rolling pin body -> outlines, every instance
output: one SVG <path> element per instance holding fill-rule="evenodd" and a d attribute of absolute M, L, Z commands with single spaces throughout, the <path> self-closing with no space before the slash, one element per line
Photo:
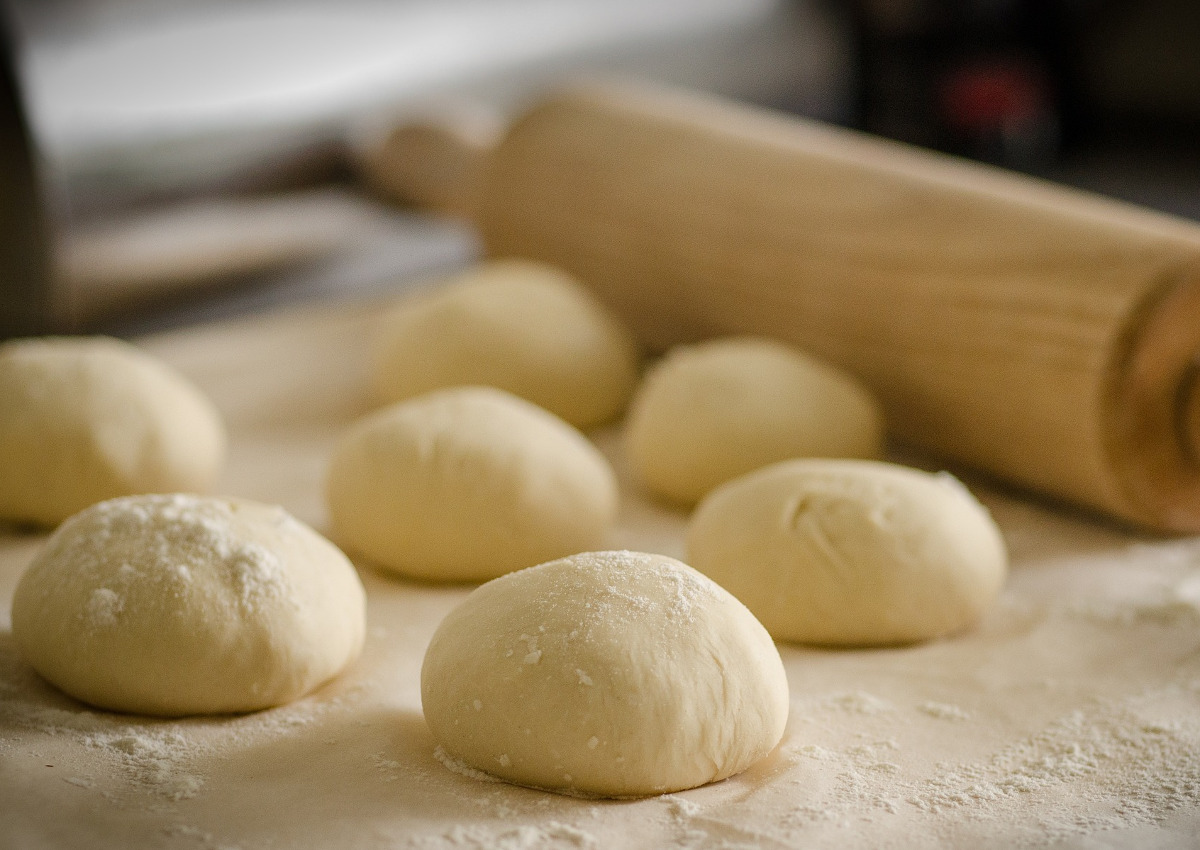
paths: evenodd
<path fill-rule="evenodd" d="M 766 334 L 786 340 L 851 370 L 874 388 L 884 403 L 892 432 L 903 441 L 1028 487 L 1143 525 L 1164 530 L 1200 531 L 1199 389 L 1192 381 L 1200 345 L 1200 225 L 891 142 L 692 95 L 596 87 L 567 92 L 542 102 L 516 122 L 489 156 L 476 216 L 488 253 L 536 258 L 573 271 L 620 313 L 652 348 L 724 333 Z"/>

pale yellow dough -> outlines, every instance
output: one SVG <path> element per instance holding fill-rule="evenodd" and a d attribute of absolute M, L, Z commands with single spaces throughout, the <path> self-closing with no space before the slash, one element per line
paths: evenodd
<path fill-rule="evenodd" d="M 686 533 L 688 561 L 743 601 L 777 640 L 828 645 L 890 645 L 919 641 L 962 630 L 974 622 L 997 596 L 1007 575 L 1005 543 L 988 512 L 957 479 L 945 473 L 933 474 L 884 462 L 806 459 L 779 463 L 732 481 L 713 492 L 696 509 Z"/>
<path fill-rule="evenodd" d="M 719 484 L 763 466 L 794 457 L 877 457 L 882 451 L 883 421 L 879 406 L 867 389 L 849 374 L 779 342 L 757 336 L 719 339 L 673 349 L 646 375 L 631 403 L 627 422 L 626 447 L 632 468 L 651 494 L 684 505 L 693 505 Z"/>
<path fill-rule="evenodd" d="M 18 339 L 0 344 L 0 518 L 52 526 L 95 502 L 122 495 L 148 492 L 205 491 L 211 488 L 223 466 L 226 447 L 225 429 L 217 410 L 207 398 L 180 374 L 132 345 L 103 336 Z"/>
<path fill-rule="evenodd" d="M 403 400 L 444 386 L 487 385 L 498 387 L 544 407 L 574 426 L 586 428 L 614 419 L 623 411 L 637 379 L 638 352 L 630 334 L 618 320 L 570 275 L 555 268 L 530 261 L 511 259 L 481 263 L 427 292 L 405 299 L 383 318 L 373 367 L 378 394 L 387 401 Z"/>
<path fill-rule="evenodd" d="M 459 387 L 437 391 L 381 410 L 355 423 L 341 438 L 331 459 L 326 484 L 327 501 L 337 539 L 379 565 L 403 575 L 441 581 L 482 581 L 548 560 L 601 545 L 617 516 L 618 496 L 615 474 L 605 457 L 578 431 L 546 411 L 508 393 L 489 387 Z"/>
<path fill-rule="evenodd" d="M 248 501 L 173 494 L 124 497 L 96 504 L 67 520 L 54 533 L 17 584 L 12 607 L 12 634 L 24 657 L 43 677 L 73 697 L 104 709 L 165 716 L 251 711 L 295 700 L 335 675 L 359 655 L 365 636 L 365 594 L 354 568 L 336 547 L 280 508 Z"/>
<path fill-rule="evenodd" d="M 423 662 L 421 695 L 426 721 L 446 752 L 472 767 L 514 783 L 569 793 L 619 797 L 657 794 L 694 787 L 739 773 L 769 753 L 781 739 L 789 710 L 788 685 L 780 657 L 768 634 L 742 604 L 692 568 L 665 556 L 631 552 L 596 552 L 580 554 L 505 576 L 480 587 L 446 617 L 433 636 Z"/>

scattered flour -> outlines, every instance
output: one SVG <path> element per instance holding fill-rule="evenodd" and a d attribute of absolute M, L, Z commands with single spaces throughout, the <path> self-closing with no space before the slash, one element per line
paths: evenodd
<path fill-rule="evenodd" d="M 141 729 L 131 726 L 123 729 L 85 734 L 81 742 L 88 747 L 101 749 L 124 764 L 135 783 L 171 800 L 177 801 L 191 798 L 197 795 L 205 783 L 204 777 L 189 770 L 186 765 L 195 754 L 194 749 L 183 735 L 175 731 Z"/>
<path fill-rule="evenodd" d="M 969 719 L 969 714 L 958 706 L 951 704 L 930 701 L 919 704 L 917 710 L 931 717 L 943 720 L 958 721 L 964 721 Z"/>
<path fill-rule="evenodd" d="M 123 776 L 129 791 L 149 795 L 144 799 L 149 807 L 192 799 L 204 793 L 208 779 L 196 768 L 199 761 L 225 747 L 265 741 L 311 724 L 319 715 L 342 705 L 346 697 L 327 698 L 323 701 L 304 699 L 284 707 L 238 717 L 221 717 L 176 721 L 137 717 L 88 709 L 56 707 L 61 697 L 47 694 L 48 687 L 20 663 L 10 645 L 0 655 L 0 728 L 21 729 L 74 743 L 80 751 L 97 757 L 89 769 L 101 774 L 113 772 Z M 71 785 L 111 795 L 112 782 L 100 784 L 88 775 L 64 778 Z M 0 735 L 0 744 L 8 743 Z"/>
<path fill-rule="evenodd" d="M 602 847 L 601 843 L 594 835 L 567 824 L 551 820 L 540 824 L 497 829 L 480 826 L 459 825 L 438 836 L 428 836 L 409 839 L 406 846 L 412 848 L 461 848 L 487 850 L 585 850 Z"/>
<path fill-rule="evenodd" d="M 789 807 L 781 823 L 798 835 L 816 824 L 833 824 L 846 829 L 889 815 L 904 815 L 909 822 L 947 823 L 963 818 L 982 823 L 1038 822 L 1035 843 L 1161 823 L 1175 811 L 1200 806 L 1200 722 L 1193 721 L 1186 730 L 1180 722 L 1163 723 L 1148 719 L 1153 705 L 1196 697 L 1196 683 L 1171 686 L 1122 699 L 1092 700 L 1088 707 L 1060 717 L 1036 733 L 975 762 L 937 764 L 932 771 L 920 772 L 909 767 L 899 744 L 890 738 L 835 748 L 803 743 L 784 750 L 798 765 L 808 761 L 835 780 L 829 792 L 814 797 L 798 788 L 795 797 L 806 801 Z M 917 708 L 939 719 L 960 720 L 967 716 L 958 707 L 926 702 Z"/>
<path fill-rule="evenodd" d="M 673 795 L 667 795 L 662 798 L 668 803 L 669 811 L 674 817 L 681 818 L 689 818 L 698 815 L 701 811 L 701 807 L 696 803 L 685 798 Z"/>
<path fill-rule="evenodd" d="M 371 758 L 373 765 L 382 773 L 385 782 L 397 782 L 401 777 L 401 773 L 404 769 L 404 764 L 396 760 L 385 757 L 383 753 L 374 753 Z"/>
<path fill-rule="evenodd" d="M 877 715 L 895 711 L 895 705 L 887 700 L 862 691 L 856 691 L 848 693 L 841 693 L 830 696 L 821 701 L 821 706 L 850 714 L 867 715 Z"/>
<path fill-rule="evenodd" d="M 932 778 L 914 789 L 907 801 L 918 808 L 935 814 L 963 807 L 996 813 L 1008 805 L 1026 806 L 1038 795 L 1061 786 L 1074 786 L 1079 789 L 1069 797 L 1084 800 L 1117 799 L 1115 816 L 1125 826 L 1159 822 L 1168 814 L 1184 806 L 1200 804 L 1200 747 L 1178 734 L 1178 728 L 1145 721 L 1128 702 L 1099 702 L 1093 709 L 1073 712 L 1046 727 L 1042 732 L 996 753 L 990 760 L 978 764 L 945 766 Z M 1113 813 L 1090 819 L 1080 810 L 1061 814 L 1058 832 L 1082 834 L 1114 824 Z"/>
<path fill-rule="evenodd" d="M 476 769 L 446 752 L 443 747 L 437 746 L 433 753 L 435 758 L 450 771 L 460 775 L 481 781 L 495 783 L 503 782 L 499 778 Z"/>
<path fill-rule="evenodd" d="M 115 626 L 118 621 L 118 616 L 124 607 L 124 600 L 111 588 L 102 587 L 95 590 L 89 597 L 84 614 L 85 621 L 95 628 L 109 628 Z"/>
<path fill-rule="evenodd" d="M 231 844 L 218 840 L 212 833 L 194 826 L 185 824 L 176 824 L 164 829 L 163 833 L 170 837 L 188 840 L 203 850 L 241 850 L 241 846 L 237 844 Z"/>
<path fill-rule="evenodd" d="M 113 575 L 93 592 L 80 615 L 86 628 L 115 627 L 124 608 L 124 594 L 131 585 L 153 582 L 167 585 L 173 595 L 187 591 L 198 571 L 208 570 L 214 564 L 242 607 L 250 611 L 264 600 L 282 598 L 288 591 L 286 570 L 276 554 L 257 542 L 243 540 L 234 530 L 234 509 L 228 503 L 181 494 L 165 494 L 113 499 L 94 506 L 91 533 L 58 541 L 63 556 L 83 572 L 101 573 L 110 543 L 115 539 L 135 543 L 128 555 L 129 560 Z M 299 529 L 297 522 L 279 508 L 276 526 L 289 534 Z"/>

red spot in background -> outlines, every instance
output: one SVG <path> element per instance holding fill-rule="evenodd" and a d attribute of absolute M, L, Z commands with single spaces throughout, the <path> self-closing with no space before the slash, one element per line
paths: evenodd
<path fill-rule="evenodd" d="M 939 86 L 938 99 L 940 110 L 947 125 L 956 130 L 974 134 L 996 130 L 1018 123 L 1032 121 L 1049 110 L 1051 101 L 1048 84 L 1044 74 L 1032 63 L 1007 57 L 994 59 L 976 59 L 952 69 L 944 75 Z"/>

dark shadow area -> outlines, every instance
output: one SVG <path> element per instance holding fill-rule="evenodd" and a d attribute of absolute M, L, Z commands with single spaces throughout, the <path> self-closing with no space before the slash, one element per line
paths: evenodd
<path fill-rule="evenodd" d="M 869 132 L 999 165 L 1184 216 L 1200 219 L 1200 162 L 1195 146 L 1200 130 L 1200 8 L 1188 0 L 998 0 L 994 2 L 851 0 L 838 4 L 848 11 L 855 48 L 854 125 Z"/>

